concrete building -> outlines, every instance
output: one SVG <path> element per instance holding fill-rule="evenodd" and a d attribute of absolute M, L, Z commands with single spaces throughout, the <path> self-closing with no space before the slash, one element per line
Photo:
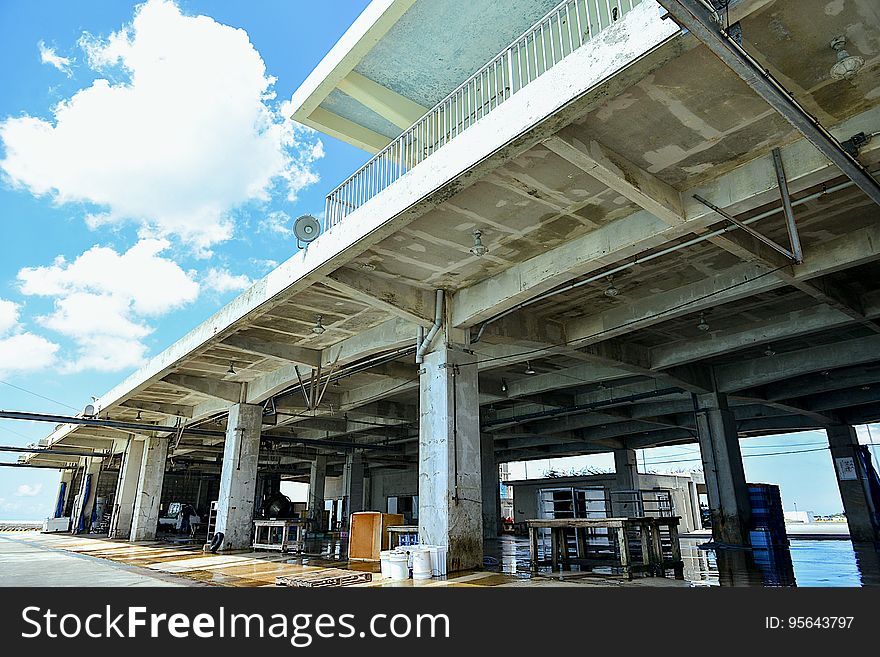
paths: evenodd
<path fill-rule="evenodd" d="M 327 195 L 322 234 L 233 301 L 95 402 L 95 417 L 64 423 L 42 442 L 47 450 L 78 450 L 84 461 L 125 459 L 111 526 L 134 539 L 150 538 L 173 477 L 197 475 L 213 482 L 225 550 L 248 545 L 254 500 L 262 481 L 282 477 L 312 482 L 311 508 L 323 510 L 332 478 L 344 479 L 349 508 L 385 509 L 392 498 L 414 504 L 424 541 L 447 545 L 450 570 L 481 566 L 484 537 L 495 534 L 499 463 L 614 451 L 618 486 L 633 489 L 635 448 L 699 443 L 716 539 L 732 545 L 748 541 L 749 508 L 738 438 L 810 429 L 825 429 L 854 540 L 878 540 L 877 511 L 852 425 L 880 419 L 880 231 L 877 221 L 880 114 L 880 17 L 865 2 L 807 3 L 790 0 L 733 0 L 720 17 L 698 0 L 531 0 L 489 1 L 374 0 L 294 94 L 295 120 L 366 150 L 366 164 Z M 79 458 L 51 451 L 28 456 L 30 463 L 92 470 Z M 129 446 L 144 443 L 138 468 Z"/>

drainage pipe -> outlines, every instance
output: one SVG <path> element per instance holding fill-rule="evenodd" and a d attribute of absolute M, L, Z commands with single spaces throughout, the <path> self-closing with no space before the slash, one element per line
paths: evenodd
<path fill-rule="evenodd" d="M 435 298 L 435 313 L 433 323 L 428 332 L 421 341 L 417 348 L 415 362 L 420 365 L 423 362 L 424 356 L 434 338 L 439 331 L 442 325 L 442 321 L 444 300 L 444 290 L 437 290 Z"/>

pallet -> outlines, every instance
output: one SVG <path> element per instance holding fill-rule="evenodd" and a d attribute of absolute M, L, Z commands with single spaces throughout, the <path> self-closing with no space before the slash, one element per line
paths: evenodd
<path fill-rule="evenodd" d="M 346 586 L 359 583 L 372 581 L 372 573 L 332 568 L 318 570 L 292 575 L 275 577 L 275 586 L 302 587 L 329 587 Z"/>

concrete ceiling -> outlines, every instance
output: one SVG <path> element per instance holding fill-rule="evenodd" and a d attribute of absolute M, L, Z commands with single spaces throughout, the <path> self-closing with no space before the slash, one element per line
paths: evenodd
<path fill-rule="evenodd" d="M 806 429 L 835 419 L 880 417 L 880 265 L 877 208 L 841 176 L 721 63 L 686 35 L 677 37 L 677 55 L 611 97 L 570 107 L 572 122 L 537 134 L 518 151 L 496 154 L 484 173 L 393 229 L 380 230 L 369 245 L 334 256 L 319 274 L 269 294 L 247 312 L 208 326 L 194 343 L 159 359 L 161 364 L 101 409 L 115 418 L 170 423 L 169 412 L 181 407 L 197 421 L 215 421 L 245 383 L 257 402 L 272 398 L 288 411 L 267 418 L 266 433 L 293 431 L 304 439 L 348 438 L 368 444 L 403 441 L 411 455 L 418 375 L 411 352 L 416 328 L 432 321 L 434 288 L 453 293 L 453 324 L 475 335 L 483 320 L 511 308 L 514 312 L 489 325 L 473 348 L 479 361 L 484 421 L 599 403 L 602 409 L 583 408 L 554 428 L 552 417 L 535 428 L 530 420 L 498 444 L 501 460 L 606 450 L 622 441 L 643 445 L 692 441 L 690 395 L 713 379 L 734 395 L 744 432 Z M 790 3 L 752 2 L 759 9 L 744 21 L 744 41 L 786 80 L 794 82 L 800 99 L 831 117 L 828 124 L 880 126 L 879 21 L 872 2 Z M 780 206 L 774 178 L 768 185 L 769 150 L 781 146 L 790 181 L 806 263 L 792 266 L 732 232 L 635 265 L 613 276 L 620 295 L 609 299 L 604 277 L 517 309 L 516 304 L 723 226 L 724 219 L 690 199 L 696 190 L 743 219 Z M 854 82 L 832 82 L 827 75 L 834 57 L 827 43 L 835 31 L 845 32 L 868 64 Z M 308 376 L 319 350 L 324 367 L 336 358 L 343 375 L 328 386 L 319 411 L 306 413 L 296 374 Z M 760 232 L 785 245 L 787 237 L 780 213 L 753 224 Z M 623 162 L 619 181 L 598 177 L 588 155 Z M 625 174 L 635 174 L 656 193 L 652 203 L 633 193 Z M 415 37 L 403 20 L 388 32 L 402 50 Z M 481 228 L 489 253 L 481 258 L 470 253 L 473 228 Z M 476 51 L 466 47 L 457 73 L 435 67 L 459 80 Z M 863 152 L 862 163 L 876 168 L 880 151 L 876 142 Z M 377 431 L 372 423 L 401 423 L 397 433 Z M 815 399 L 824 390 L 849 392 L 850 397 Z M 696 328 L 701 311 L 711 328 L 706 333 Z M 318 314 L 327 330 L 319 335 L 312 331 Z M 516 301 L 501 294 L 512 279 Z M 660 231 L 653 211 L 672 223 Z M 85 430 L 65 433 L 66 445 Z M 346 424 L 359 414 L 368 424 Z M 799 199 L 830 190 L 807 203 Z M 676 229 L 676 212 L 687 228 Z M 793 40 L 803 45 L 795 58 Z M 527 360 L 537 374 L 525 374 Z"/>

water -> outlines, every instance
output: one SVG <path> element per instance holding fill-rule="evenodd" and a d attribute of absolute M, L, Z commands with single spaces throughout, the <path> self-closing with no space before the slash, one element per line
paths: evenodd
<path fill-rule="evenodd" d="M 772 555 L 766 551 L 723 551 L 720 562 L 715 550 L 703 550 L 696 547 L 710 539 L 706 538 L 681 538 L 681 551 L 685 566 L 685 578 L 694 586 L 765 586 L 842 587 L 880 586 L 880 553 L 872 546 L 855 546 L 848 540 L 791 539 L 790 549 L 779 554 Z M 486 543 L 486 568 L 525 578 L 529 577 L 529 550 L 527 538 L 506 536 Z"/>
<path fill-rule="evenodd" d="M 720 556 L 713 550 L 701 550 L 696 547 L 705 541 L 699 539 L 681 539 L 682 555 L 685 562 L 685 577 L 698 585 L 711 585 L 754 586 L 777 585 L 808 587 L 855 587 L 880 584 L 880 556 L 874 547 L 856 547 L 848 540 L 826 540 L 792 539 L 789 552 L 791 568 L 788 568 L 784 551 L 774 559 L 761 559 L 767 552 L 755 551 L 759 564 L 750 564 L 747 557 L 741 552 L 724 551 Z M 759 566 L 762 560 L 765 566 L 763 571 Z"/>

